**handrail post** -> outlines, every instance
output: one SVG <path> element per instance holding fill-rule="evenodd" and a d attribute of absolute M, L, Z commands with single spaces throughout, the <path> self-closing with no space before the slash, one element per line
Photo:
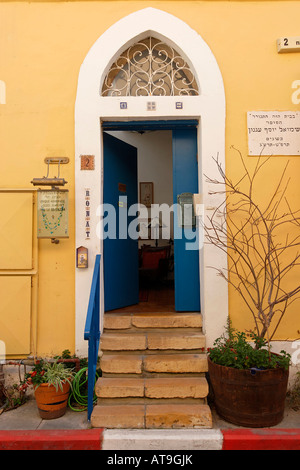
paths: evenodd
<path fill-rule="evenodd" d="M 100 336 L 100 264 L 101 254 L 96 255 L 93 275 L 91 287 L 84 334 L 84 339 L 88 341 L 88 403 L 87 416 L 89 422 L 90 420 L 93 409 L 95 380 L 99 346 Z"/>

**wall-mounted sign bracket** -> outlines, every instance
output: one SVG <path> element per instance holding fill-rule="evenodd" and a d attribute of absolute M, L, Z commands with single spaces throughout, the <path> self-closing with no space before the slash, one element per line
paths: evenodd
<path fill-rule="evenodd" d="M 52 189 L 56 189 L 57 186 L 63 186 L 68 182 L 63 179 L 64 178 L 59 178 L 53 177 L 55 178 L 42 177 L 44 178 L 32 178 L 34 179 L 30 182 L 35 186 L 51 186 Z"/>
<path fill-rule="evenodd" d="M 67 157 L 46 157 L 44 160 L 45 163 L 48 164 L 68 164 L 69 162 L 69 158 Z"/>
<path fill-rule="evenodd" d="M 60 178 L 60 165 L 69 163 L 69 158 L 65 157 L 45 157 L 44 161 L 47 165 L 47 175 L 42 178 L 35 178 L 30 182 L 35 186 L 52 186 L 50 187 L 54 190 L 59 188 L 55 188 L 59 186 L 63 186 L 68 182 L 63 179 L 65 178 Z M 56 178 L 56 176 L 51 178 L 49 178 L 49 168 L 50 164 L 54 164 L 58 165 L 58 174 Z"/>

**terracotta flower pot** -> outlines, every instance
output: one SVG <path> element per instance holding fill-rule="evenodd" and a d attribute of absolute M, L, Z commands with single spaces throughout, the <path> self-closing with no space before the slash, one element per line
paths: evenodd
<path fill-rule="evenodd" d="M 68 400 L 70 388 L 70 384 L 66 381 L 63 385 L 63 391 L 59 387 L 58 390 L 52 385 L 49 386 L 47 383 L 39 385 L 35 390 L 35 397 L 37 404 L 40 416 L 44 419 L 52 419 L 60 417 L 64 415 L 66 411 Z"/>
<path fill-rule="evenodd" d="M 214 396 L 214 401 L 218 414 L 227 421 L 241 426 L 252 427 L 267 427 L 276 425 L 283 419 L 289 371 L 282 368 L 263 370 L 250 369 L 242 370 L 215 364 L 208 357 L 209 376 Z"/>

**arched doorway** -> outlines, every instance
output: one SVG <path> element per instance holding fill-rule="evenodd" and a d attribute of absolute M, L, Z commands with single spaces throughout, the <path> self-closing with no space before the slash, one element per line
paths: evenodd
<path fill-rule="evenodd" d="M 104 310 L 109 311 L 129 307 L 142 303 L 137 309 L 143 310 L 167 308 L 171 311 L 200 311 L 199 248 L 199 231 L 196 226 L 196 218 L 193 214 L 192 193 L 198 193 L 197 120 L 169 120 L 159 121 L 149 119 L 145 121 L 102 121 L 103 132 L 104 203 L 108 213 L 103 244 L 104 290 Z M 199 96 L 197 81 L 187 61 L 169 44 L 147 34 L 120 54 L 111 66 L 103 82 L 101 93 L 104 97 L 116 99 L 122 97 L 122 106 L 126 109 L 128 97 L 148 97 L 151 110 L 156 107 L 156 97 L 177 97 L 176 106 L 181 106 L 181 96 Z M 147 148 L 126 145 L 126 131 L 136 134 L 154 133 L 154 139 L 160 139 L 162 148 L 167 129 L 171 135 L 172 164 L 164 170 L 155 157 L 158 153 L 160 161 L 166 159 L 165 151 L 161 152 L 157 145 L 154 151 L 151 139 L 147 141 Z M 138 223 L 149 229 L 149 233 L 141 237 L 141 232 L 130 230 L 134 222 L 133 215 Z M 162 189 L 173 195 L 166 200 L 162 200 Z M 143 195 L 144 187 L 149 187 L 148 201 Z M 138 286 L 142 289 L 145 299 L 140 303 L 140 298 Z M 117 130 L 117 136 L 107 135 L 109 129 Z M 144 184 L 139 168 L 143 165 Z M 171 173 L 172 177 L 168 189 L 166 184 Z M 164 304 L 167 292 L 169 296 L 168 303 Z M 169 233 L 162 229 L 170 228 Z M 141 193 L 138 198 L 138 186 Z"/>
<path fill-rule="evenodd" d="M 209 211 L 220 202 L 209 196 L 209 188 L 204 175 L 215 173 L 212 157 L 218 155 L 220 162 L 225 163 L 225 100 L 222 79 L 218 66 L 212 53 L 200 36 L 182 21 L 167 13 L 151 8 L 147 8 L 130 15 L 116 23 L 99 38 L 87 55 L 80 70 L 75 113 L 76 241 L 76 246 L 89 244 L 90 269 L 76 272 L 76 348 L 78 352 L 85 350 L 85 345 L 82 337 L 94 256 L 103 250 L 103 243 L 99 234 L 103 228 L 99 223 L 99 213 L 97 209 L 103 202 L 103 144 L 101 123 L 112 121 L 178 121 L 197 120 L 198 192 L 201 193 L 205 210 Z M 186 60 L 196 81 L 198 94 L 190 96 L 179 96 L 175 93 L 168 96 L 156 95 L 118 97 L 114 96 L 102 96 L 102 87 L 110 69 L 122 52 L 146 37 L 154 37 L 175 50 Z M 208 344 L 223 327 L 227 314 L 227 285 L 218 280 L 208 266 L 225 266 L 226 258 L 216 254 L 214 248 L 203 246 L 199 251 L 201 307 Z M 84 222 L 84 195 L 87 188 L 90 192 L 90 238 L 87 242 Z M 94 171 L 81 171 L 81 155 L 92 155 L 95 161 Z M 102 315 L 104 309 L 103 283 L 102 285 Z M 218 299 L 215 298 L 216 289 L 219 293 Z"/>

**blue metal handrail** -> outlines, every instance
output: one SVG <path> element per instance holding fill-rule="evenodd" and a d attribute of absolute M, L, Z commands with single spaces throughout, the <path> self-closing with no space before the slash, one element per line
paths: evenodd
<path fill-rule="evenodd" d="M 95 381 L 100 337 L 100 264 L 101 254 L 96 255 L 90 294 L 84 333 L 84 339 L 88 341 L 88 415 L 88 421 L 90 421 L 91 415 L 93 410 L 94 392 Z"/>

